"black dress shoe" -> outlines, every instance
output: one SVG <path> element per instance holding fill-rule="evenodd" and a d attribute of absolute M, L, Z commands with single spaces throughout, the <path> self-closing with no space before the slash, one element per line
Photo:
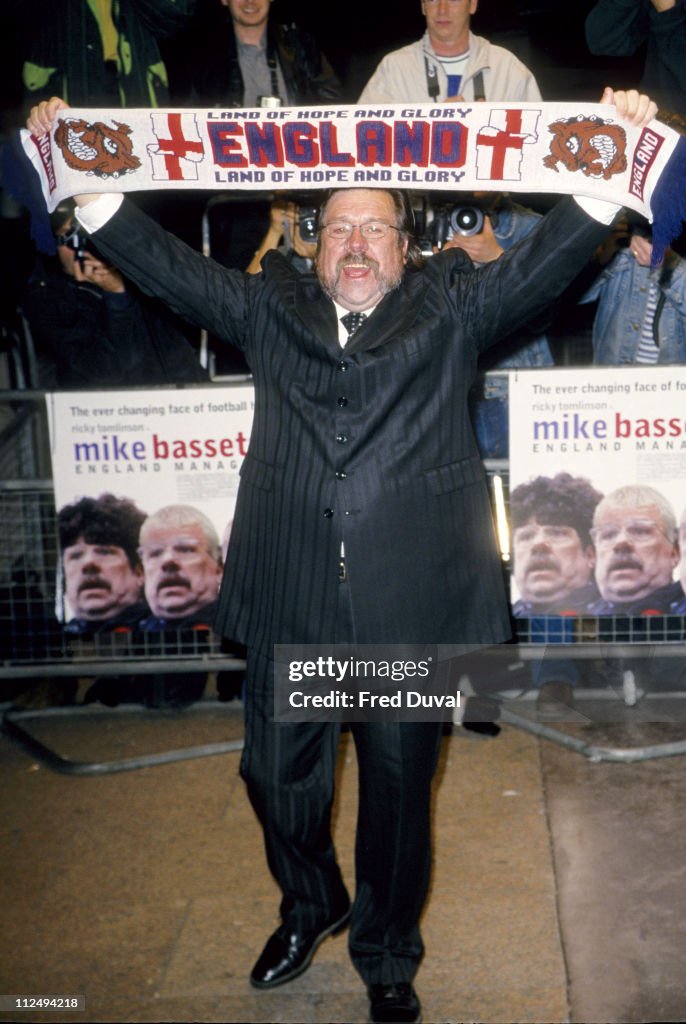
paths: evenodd
<path fill-rule="evenodd" d="M 495 738 L 501 733 L 501 727 L 494 722 L 482 721 L 462 721 L 462 728 L 473 734 L 490 738 Z"/>
<path fill-rule="evenodd" d="M 370 1003 L 370 1023 L 375 1024 L 414 1024 L 421 1020 L 421 1008 L 419 1000 L 411 984 L 407 982 L 399 982 L 392 984 L 374 984 L 369 987 L 368 992 Z"/>
<path fill-rule="evenodd" d="M 350 906 L 341 917 L 318 931 L 296 932 L 287 925 L 280 926 L 268 940 L 250 975 L 250 982 L 254 987 L 263 989 L 275 987 L 296 978 L 307 969 L 318 946 L 327 936 L 337 934 L 348 924 L 351 911 Z"/>

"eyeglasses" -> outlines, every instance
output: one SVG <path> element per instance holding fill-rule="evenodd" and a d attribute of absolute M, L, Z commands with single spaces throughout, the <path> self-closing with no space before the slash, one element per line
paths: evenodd
<path fill-rule="evenodd" d="M 200 542 L 195 539 L 180 538 L 170 544 L 165 544 L 142 546 L 137 550 L 141 560 L 148 563 L 169 558 L 181 562 L 187 562 L 205 554 L 207 550 Z"/>
<path fill-rule="evenodd" d="M 390 230 L 401 231 L 401 229 L 382 221 L 372 220 L 358 224 L 342 221 L 332 221 L 322 226 L 321 230 L 327 237 L 337 241 L 347 240 L 352 234 L 355 228 L 358 228 L 362 237 L 368 240 L 375 240 L 385 238 Z"/>
<path fill-rule="evenodd" d="M 530 525 L 516 529 L 514 533 L 514 541 L 517 546 L 530 546 L 536 543 L 553 543 L 568 540 L 576 535 L 576 531 L 571 527 L 559 525 L 550 525 L 538 526 Z"/>
<path fill-rule="evenodd" d="M 654 520 L 640 519 L 634 519 L 623 524 L 615 523 L 608 523 L 601 526 L 592 528 L 590 532 L 596 546 L 605 546 L 615 543 L 622 531 L 630 541 L 636 544 L 648 543 L 656 538 L 658 534 L 667 535 L 663 529 Z"/>
<path fill-rule="evenodd" d="M 433 6 L 441 0 L 423 0 L 424 5 Z M 464 0 L 447 0 L 448 4 L 455 5 L 458 3 L 464 2 Z"/>

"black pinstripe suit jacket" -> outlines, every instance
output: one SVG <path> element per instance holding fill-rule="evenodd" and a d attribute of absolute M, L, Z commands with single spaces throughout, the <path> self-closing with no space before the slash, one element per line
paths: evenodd
<path fill-rule="evenodd" d="M 216 623 L 223 634 L 266 650 L 274 643 L 320 643 L 334 640 L 339 552 L 343 540 L 359 643 L 491 644 L 509 637 L 510 626 L 484 473 L 468 418 L 467 399 L 480 351 L 528 320 L 550 302 L 583 266 L 607 231 L 566 198 L 513 250 L 477 271 L 458 249 L 430 258 L 423 269 L 407 271 L 400 286 L 384 298 L 343 351 L 338 344 L 334 308 L 313 275 L 299 275 L 279 253 L 269 253 L 257 277 L 230 271 L 191 251 L 127 203 L 97 234 L 97 246 L 145 290 L 166 300 L 176 311 L 243 350 L 254 375 L 256 402 L 251 444 L 244 465 Z"/>

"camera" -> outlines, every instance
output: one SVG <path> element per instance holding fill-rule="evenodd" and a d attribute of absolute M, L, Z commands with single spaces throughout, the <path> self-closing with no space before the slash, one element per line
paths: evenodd
<path fill-rule="evenodd" d="M 449 216 L 449 224 L 453 234 L 458 234 L 464 236 L 471 236 L 481 233 L 484 223 L 484 213 L 479 207 L 473 206 L 457 206 L 452 209 Z"/>
<path fill-rule="evenodd" d="M 299 226 L 300 236 L 303 242 L 308 243 L 314 243 L 317 239 L 317 212 L 315 208 L 309 207 L 301 207 L 299 211 Z"/>
<path fill-rule="evenodd" d="M 430 224 L 431 242 L 440 250 L 447 241 L 457 235 L 465 237 L 479 234 L 483 229 L 485 218 L 484 210 L 477 204 L 446 205 L 438 205 L 434 210 Z"/>
<path fill-rule="evenodd" d="M 652 241 L 652 229 L 650 224 L 637 222 L 637 223 L 631 226 L 631 234 L 640 237 L 644 238 L 649 241 Z"/>
<path fill-rule="evenodd" d="M 56 239 L 57 245 L 63 245 L 69 248 L 75 253 L 75 257 L 83 267 L 84 256 L 88 253 L 97 256 L 97 251 L 86 234 L 81 232 L 78 225 L 74 224 L 66 234 L 59 234 Z"/>

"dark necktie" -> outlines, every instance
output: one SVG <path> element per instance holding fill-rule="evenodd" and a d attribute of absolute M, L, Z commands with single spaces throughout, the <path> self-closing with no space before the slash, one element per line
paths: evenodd
<path fill-rule="evenodd" d="M 363 312 L 354 312 L 350 311 L 341 317 L 341 321 L 348 333 L 348 338 L 352 337 L 366 318 L 367 314 Z"/>

